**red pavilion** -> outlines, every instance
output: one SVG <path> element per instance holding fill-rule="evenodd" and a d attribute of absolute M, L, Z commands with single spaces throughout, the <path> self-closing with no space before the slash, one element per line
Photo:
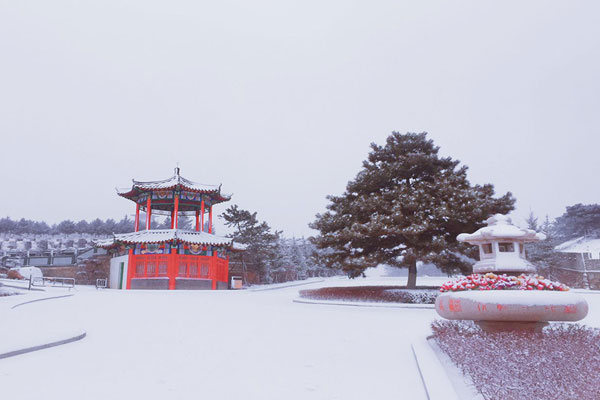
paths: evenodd
<path fill-rule="evenodd" d="M 232 239 L 213 235 L 213 205 L 230 200 L 231 196 L 221 193 L 221 185 L 205 185 L 192 182 L 180 176 L 179 168 L 175 168 L 175 175 L 166 180 L 149 182 L 134 181 L 131 189 L 118 191 L 118 195 L 136 203 L 135 232 L 116 235 L 111 239 L 98 242 L 96 246 L 108 249 L 112 254 L 110 268 L 109 287 L 119 289 L 228 289 L 228 266 L 229 252 L 235 249 Z M 152 229 L 152 215 L 170 216 L 170 229 Z M 183 215 L 195 217 L 195 229 L 179 229 L 180 221 Z M 145 221 L 140 221 L 140 212 L 145 212 Z"/>

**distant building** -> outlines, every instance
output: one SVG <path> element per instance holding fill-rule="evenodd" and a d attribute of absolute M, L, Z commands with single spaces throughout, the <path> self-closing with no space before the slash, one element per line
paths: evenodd
<path fill-rule="evenodd" d="M 570 279 L 576 279 L 580 287 L 600 289 L 600 239 L 594 238 L 589 238 L 584 236 L 563 243 L 555 247 L 555 251 L 561 253 L 561 264 L 557 272 L 564 275 L 570 275 Z"/>
<path fill-rule="evenodd" d="M 86 234 L 57 234 L 53 235 L 47 234 L 42 235 L 24 234 L 0 234 L 0 266 L 7 268 L 28 267 L 38 267 L 46 277 L 66 277 L 75 278 L 77 283 L 84 284 L 92 284 L 95 277 L 90 274 L 89 267 L 90 262 L 108 254 L 107 250 L 92 247 L 93 236 Z"/>

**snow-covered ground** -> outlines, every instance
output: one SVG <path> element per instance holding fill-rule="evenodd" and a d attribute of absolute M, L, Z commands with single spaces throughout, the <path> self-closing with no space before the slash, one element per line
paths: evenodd
<path fill-rule="evenodd" d="M 38 295 L 0 297 L 0 308 L 3 318 L 12 313 L 14 324 L 25 324 L 29 329 L 45 333 L 64 327 L 81 327 L 88 333 L 86 339 L 66 345 L 0 360 L 0 390 L 3 398 L 18 399 L 164 399 L 214 398 L 221 399 L 426 399 L 410 343 L 430 334 L 430 323 L 437 317 L 433 309 L 343 307 L 294 303 L 299 290 L 340 284 L 405 284 L 405 278 L 348 280 L 335 277 L 306 285 L 259 291 L 119 291 L 78 288 L 75 296 L 30 304 L 11 310 L 4 301 Z M 585 322 L 600 326 L 600 294 L 587 294 L 591 312 Z M 19 341 L 16 332 L 24 332 L 16 328 L 0 330 L 0 342 Z M 437 278 L 421 278 L 418 284 L 432 284 Z"/>

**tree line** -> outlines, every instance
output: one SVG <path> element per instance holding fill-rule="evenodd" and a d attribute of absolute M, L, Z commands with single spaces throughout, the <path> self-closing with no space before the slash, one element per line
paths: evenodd
<path fill-rule="evenodd" d="M 85 220 L 81 220 L 77 222 L 70 220 L 64 220 L 56 224 L 51 225 L 43 221 L 36 221 L 23 218 L 17 220 L 13 220 L 9 217 L 0 218 L 0 233 L 21 234 L 32 234 L 36 235 L 49 234 L 88 234 L 101 236 L 110 235 L 114 233 L 126 233 L 134 231 L 134 220 L 125 215 L 121 220 L 108 219 L 104 220 L 97 218 L 89 222 Z M 152 216 L 152 229 L 171 229 L 171 224 L 170 217 L 166 217 L 162 221 Z M 178 223 L 179 229 L 191 229 L 192 225 L 192 219 L 185 216 L 180 216 Z M 141 223 L 145 222 L 144 218 Z"/>
<path fill-rule="evenodd" d="M 229 235 L 235 242 L 244 246 L 244 251 L 235 252 L 230 255 L 230 264 L 237 267 L 239 273 L 243 274 L 245 282 L 258 283 L 274 283 L 320 276 L 329 276 L 342 273 L 338 268 L 328 268 L 322 259 L 324 252 L 309 240 L 305 238 L 284 238 L 281 231 L 273 230 L 267 222 L 258 220 L 257 213 L 239 208 L 238 205 L 232 205 L 219 217 L 224 220 L 224 224 L 233 232 Z"/>
<path fill-rule="evenodd" d="M 17 220 L 13 220 L 9 217 L 0 218 L 0 233 L 23 234 L 35 234 L 39 235 L 46 234 L 74 234 L 109 235 L 113 233 L 122 233 L 131 232 L 134 228 L 134 221 L 130 218 L 126 216 L 118 221 L 109 218 L 105 220 L 97 218 L 89 222 L 85 220 L 75 222 L 71 220 L 64 220 L 56 224 L 51 225 L 43 221 L 35 221 L 23 218 Z"/>

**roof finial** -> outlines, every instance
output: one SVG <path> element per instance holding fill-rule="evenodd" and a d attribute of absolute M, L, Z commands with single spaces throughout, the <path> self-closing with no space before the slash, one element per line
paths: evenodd
<path fill-rule="evenodd" d="M 177 160 L 176 165 L 175 172 L 176 176 L 179 176 L 180 174 L 180 170 L 179 163 Z"/>

